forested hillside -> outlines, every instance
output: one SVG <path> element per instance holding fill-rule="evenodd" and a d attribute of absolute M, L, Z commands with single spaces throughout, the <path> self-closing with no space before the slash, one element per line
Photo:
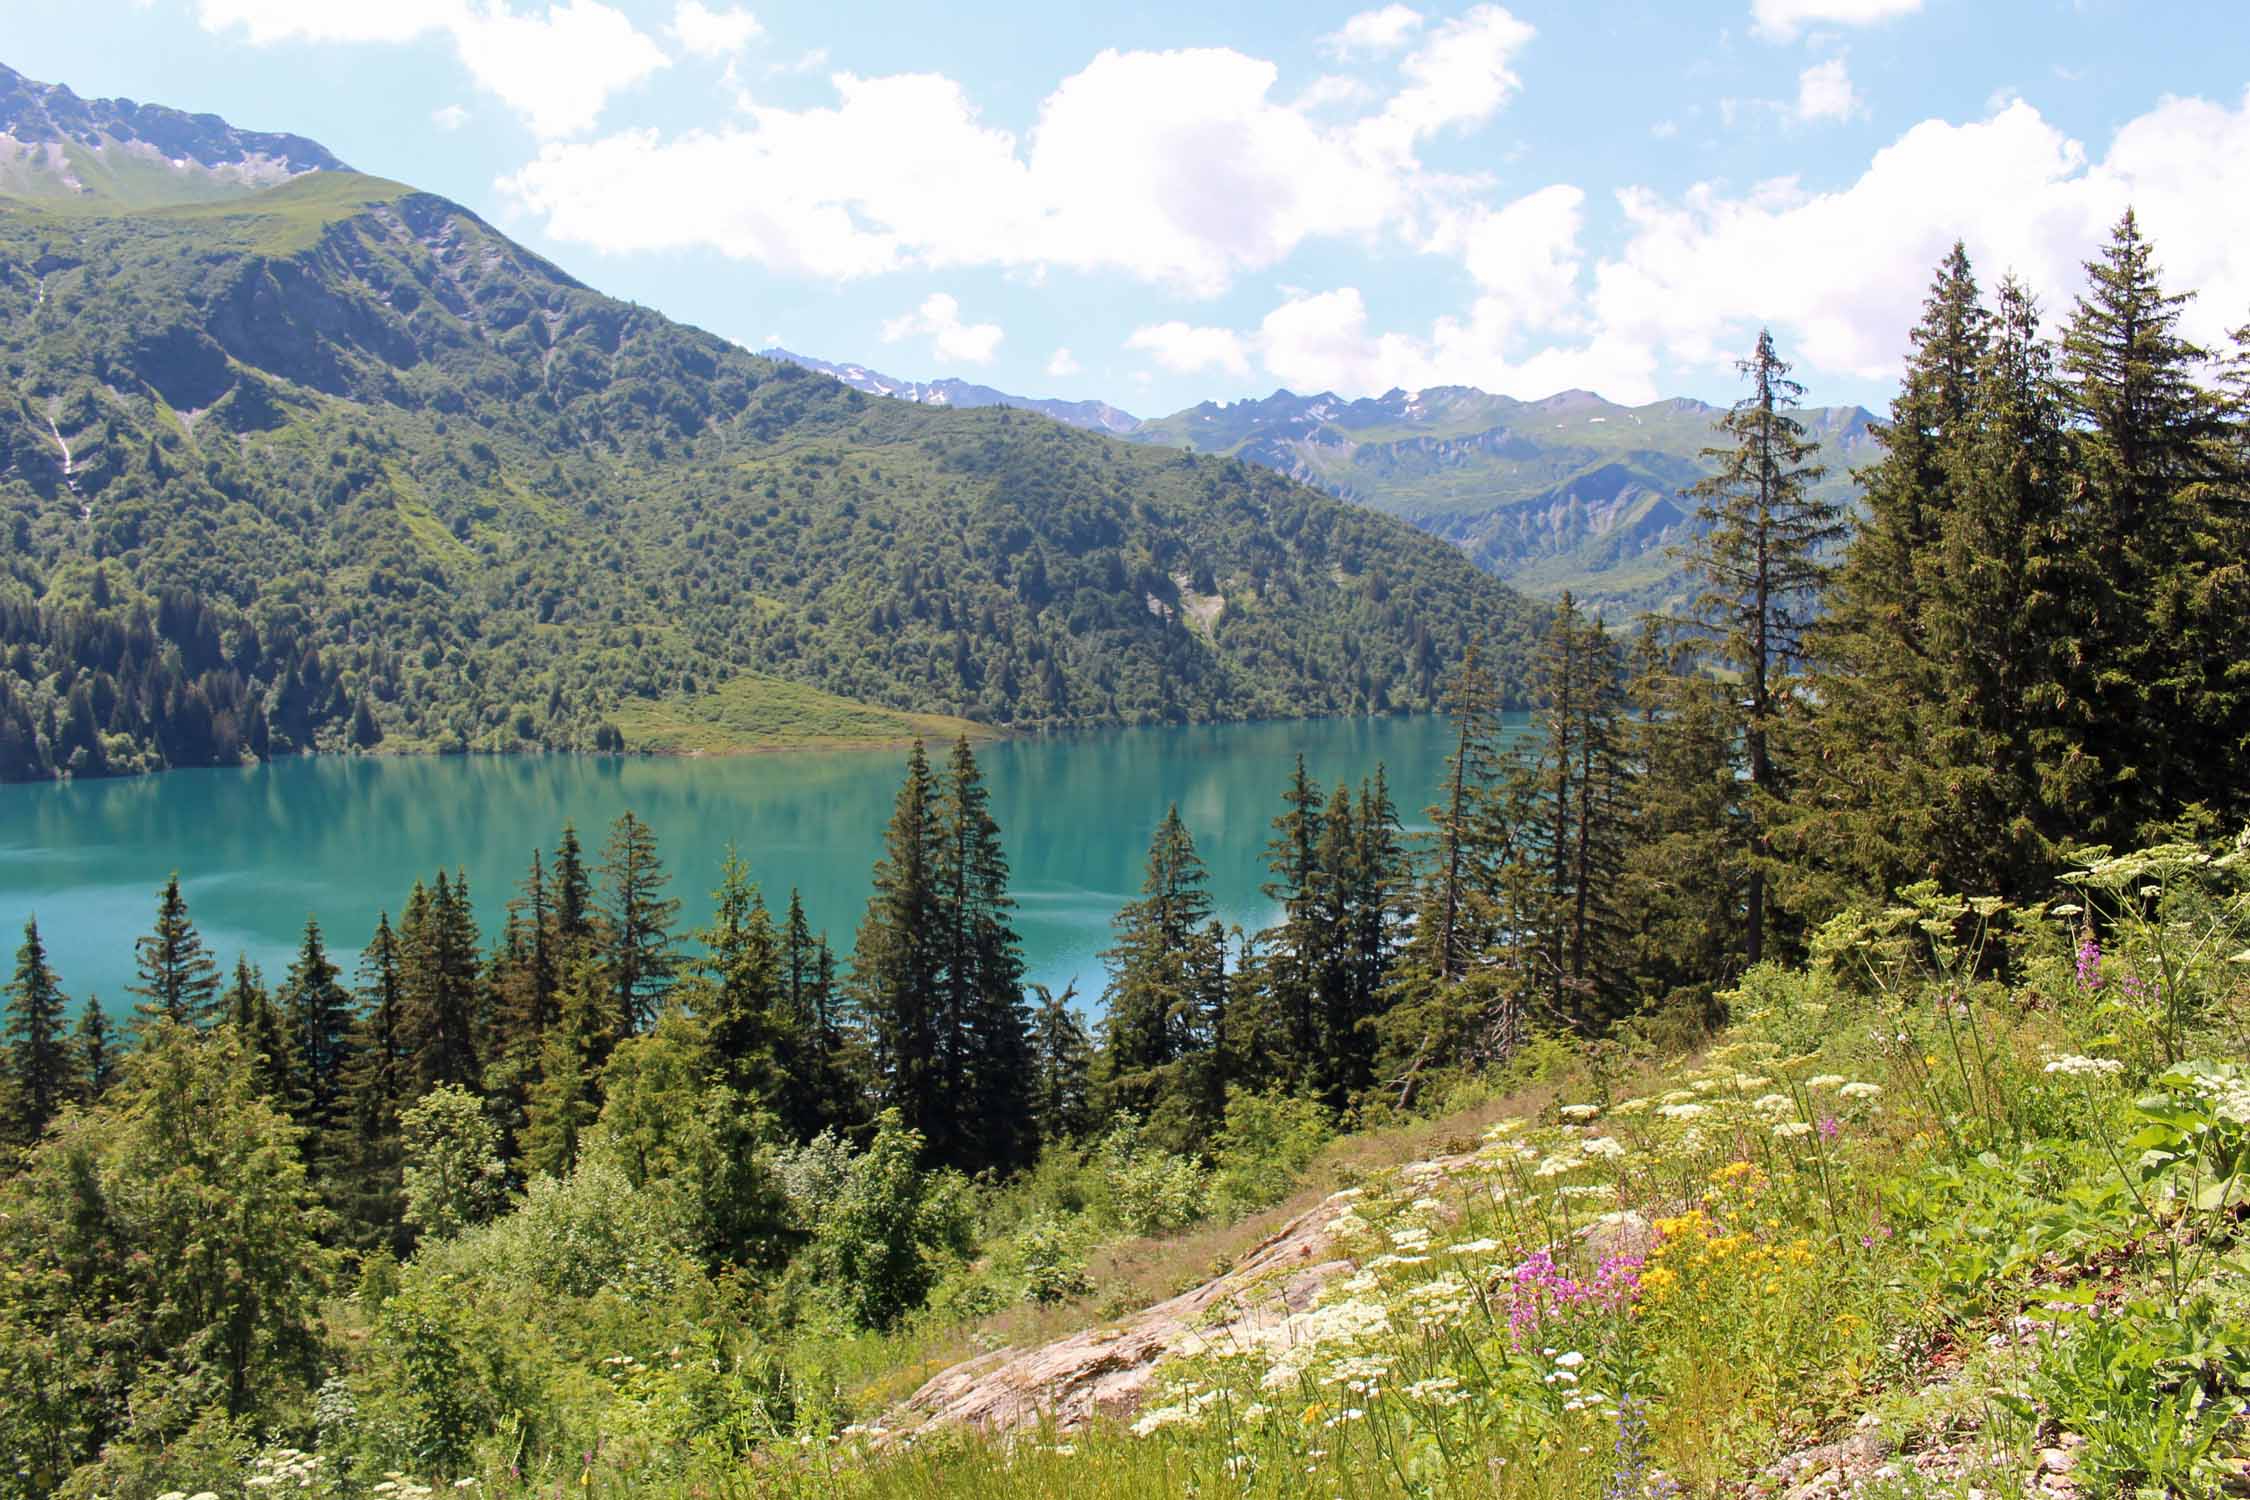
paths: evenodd
<path fill-rule="evenodd" d="M 1355 400 L 1280 391 L 1262 400 L 1198 406 L 1138 425 L 1133 439 L 1243 458 L 1414 524 L 1459 545 L 1482 567 L 1532 596 L 1552 599 L 1569 592 L 1610 619 L 1628 619 L 1642 610 L 1678 611 L 1691 590 L 1676 554 L 1696 538 L 1695 518 L 1680 493 L 1707 475 L 1719 408 L 1681 397 L 1629 407 L 1578 389 L 1527 402 L 1466 387 L 1443 387 Z M 1872 456 L 1868 413 L 1856 406 L 1811 408 L 1801 415 L 1827 455 L 1823 495 L 1842 504 L 1856 498 L 1851 470 Z"/>
<path fill-rule="evenodd" d="M 1392 711 L 1434 706 L 1442 674 L 1474 636 L 1519 666 L 1530 626 L 1519 601 L 1442 544 L 1249 465 L 1134 448 L 1006 408 L 954 412 L 881 401 L 590 291 L 445 200 L 349 172 L 317 171 L 245 197 L 126 213 L 104 199 L 0 203 L 0 523 L 10 540 L 0 606 L 0 775 L 10 779 L 214 764 L 297 749 L 618 748 L 626 703 L 671 704 L 664 721 L 709 718 L 690 702 L 744 676 L 774 677 L 886 708 L 951 714 L 999 727 Z"/>

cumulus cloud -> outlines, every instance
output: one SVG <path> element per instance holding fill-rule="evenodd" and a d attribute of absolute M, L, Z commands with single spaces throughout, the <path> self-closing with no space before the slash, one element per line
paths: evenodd
<path fill-rule="evenodd" d="M 1053 90 L 1026 138 L 986 125 L 960 85 L 939 75 L 834 76 L 835 104 L 799 110 L 752 106 L 741 124 L 665 138 L 647 130 L 581 144 L 551 145 L 499 187 L 556 237 L 614 251 L 701 246 L 782 269 L 842 279 L 913 266 L 1117 270 L 1200 297 L 1219 293 L 1241 272 L 1272 267 L 1310 239 L 1377 236 L 1413 224 L 1442 192 L 1403 149 L 1418 132 L 1496 108 L 1514 82 L 1492 77 L 1493 20 L 1483 10 L 1470 14 L 1485 44 L 1468 73 L 1433 61 L 1407 86 L 1405 122 L 1380 144 L 1364 133 L 1365 120 L 1329 128 L 1275 96 L 1276 66 L 1228 49 L 1102 53 Z"/>
<path fill-rule="evenodd" d="M 434 33 L 447 37 L 474 81 L 509 105 L 538 136 L 557 137 L 579 134 L 592 127 L 611 95 L 648 77 L 670 59 L 620 11 L 598 0 L 570 0 L 517 12 L 504 0 L 381 0 L 199 0 L 198 18 L 207 30 L 241 29 L 250 42 L 403 43 Z"/>
<path fill-rule="evenodd" d="M 681 0 L 667 31 L 687 52 L 704 57 L 727 57 L 740 52 L 763 33 L 762 23 L 750 12 L 742 8 L 714 9 L 696 0 Z"/>
<path fill-rule="evenodd" d="M 1174 373 L 1197 374 L 1213 368 L 1238 377 L 1249 372 L 1249 353 L 1246 341 L 1232 330 L 1213 327 L 1198 327 L 1176 320 L 1138 328 L 1126 339 L 1125 348 L 1148 353 L 1160 366 Z"/>
<path fill-rule="evenodd" d="M 1062 378 L 1072 376 L 1081 372 L 1082 367 L 1069 348 L 1066 346 L 1057 348 L 1046 363 L 1045 372 L 1051 377 Z"/>
<path fill-rule="evenodd" d="M 880 333 L 886 343 L 921 336 L 930 337 L 935 354 L 941 359 L 979 365 L 990 364 L 1005 333 L 993 323 L 969 324 L 962 321 L 958 299 L 947 293 L 932 293 L 913 312 L 885 322 Z"/>
<path fill-rule="evenodd" d="M 1794 40 L 1807 26 L 1822 24 L 1864 26 L 1919 12 L 1924 0 L 1752 0 L 1753 29 L 1770 38 L 1782 41 Z"/>
<path fill-rule="evenodd" d="M 1360 137 L 1381 155 L 1402 156 L 1415 142 L 1451 127 L 1465 127 L 1487 121 L 1521 84 L 1512 64 L 1517 53 L 1534 38 L 1534 29 L 1498 5 L 1479 5 L 1440 27 L 1399 66 L 1405 85 L 1378 116 L 1362 124 Z"/>
<path fill-rule="evenodd" d="M 471 116 L 468 110 L 457 104 L 448 104 L 432 111 L 430 119 L 439 129 L 448 132 L 458 131 L 469 122 Z"/>
<path fill-rule="evenodd" d="M 1321 38 L 1318 45 L 1328 55 L 1342 59 L 1384 54 L 1400 49 L 1423 24 L 1423 15 L 1403 4 L 1394 3 L 1353 15 L 1335 32 Z"/>
<path fill-rule="evenodd" d="M 1794 111 L 1797 120 L 1807 122 L 1846 120 L 1864 111 L 1863 103 L 1849 76 L 1845 59 L 1835 58 L 1807 68 L 1799 75 L 1799 89 Z"/>
<path fill-rule="evenodd" d="M 1166 324 L 1134 335 L 1168 369 L 1244 372 L 1253 358 L 1283 385 L 1352 395 L 1457 383 L 1528 397 L 1580 385 L 1628 402 L 1654 398 L 1665 369 L 1725 371 L 1766 324 L 1809 372 L 1893 379 L 1934 265 L 1960 236 L 1987 286 L 2013 271 L 2059 321 L 2084 285 L 2083 267 L 2129 203 L 2155 243 L 2168 286 L 2199 289 L 2182 322 L 2187 336 L 2214 345 L 2242 320 L 2250 294 L 2250 93 L 2236 105 L 2171 98 L 2123 126 L 2099 159 L 2021 100 L 1974 122 L 1923 121 L 1877 153 L 1855 181 L 1823 193 L 1784 178 L 1733 192 L 1705 183 L 1673 198 L 1632 187 L 1615 196 L 1628 233 L 1616 253 L 1597 259 L 1580 253 L 1585 195 L 1564 183 L 1441 224 L 1427 246 L 1459 260 L 1476 286 L 1466 307 L 1414 332 L 1380 328 L 1357 287 L 1289 294 L 1250 331 Z"/>

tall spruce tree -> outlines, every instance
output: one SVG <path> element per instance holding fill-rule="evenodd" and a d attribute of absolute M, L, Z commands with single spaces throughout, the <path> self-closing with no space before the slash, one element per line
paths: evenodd
<path fill-rule="evenodd" d="M 400 943 L 385 912 L 379 914 L 377 926 L 363 950 L 358 972 L 357 1017 L 345 1058 L 342 1089 L 350 1129 L 326 1195 L 338 1213 L 344 1243 L 361 1250 L 385 1249 L 403 1255 L 412 1240 L 402 1224 L 404 1207 L 399 1117 L 411 1097 L 412 1071 L 405 1040 L 406 978 Z"/>
<path fill-rule="evenodd" d="M 213 1020 L 220 987 L 218 964 L 205 949 L 191 919 L 175 872 L 160 893 L 155 930 L 136 941 L 138 980 L 127 992 L 139 998 L 135 1009 L 145 1021 L 168 1020 L 194 1027 L 206 1026 Z"/>
<path fill-rule="evenodd" d="M 2083 496 L 2080 545 L 2091 561 L 2070 601 L 2073 669 L 2065 683 L 2081 734 L 2082 782 L 2068 788 L 2088 836 L 2119 845 L 2154 837 L 2190 803 L 2231 818 L 2246 804 L 2239 757 L 2250 744 L 2250 587 L 2242 566 L 2241 474 L 2231 472 L 2221 405 L 2197 380 L 2208 354 L 2182 337 L 2177 326 L 2188 295 L 2164 291 L 2152 248 L 2128 209 L 2097 259 L 2086 264 L 2089 283 L 2063 333 L 2061 366 Z"/>
<path fill-rule="evenodd" d="M 1283 811 L 1274 819 L 1266 856 L 1269 878 L 1261 888 L 1265 896 L 1281 908 L 1280 921 L 1260 935 L 1261 957 L 1256 1011 L 1243 1019 L 1254 1050 L 1238 1060 L 1252 1086 L 1299 1092 L 1318 1089 L 1326 1034 L 1323 984 L 1338 935 L 1323 919 L 1320 858 L 1325 810 L 1321 790 L 1309 777 L 1301 754 L 1283 791 Z"/>
<path fill-rule="evenodd" d="M 417 880 L 409 895 L 397 933 L 401 980 L 400 1035 L 409 1060 L 413 1097 L 443 1084 L 475 1089 L 480 1083 L 476 1046 L 479 1002 L 478 939 L 464 879 L 450 879 L 441 868 L 430 887 Z"/>
<path fill-rule="evenodd" d="M 1747 840 L 1740 835 L 1746 790 L 1736 770 L 1736 701 L 1728 686 L 1700 671 L 1693 653 L 1655 616 L 1643 616 L 1630 649 L 1628 756 L 1636 770 L 1625 867 L 1620 882 L 1620 901 L 1632 940 L 1631 966 L 1647 1002 L 1682 1005 L 1702 1021 L 1716 1021 L 1713 995 L 1740 970 L 1739 915 L 1745 903 L 1748 871 Z"/>
<path fill-rule="evenodd" d="M 1206 869 L 1174 803 L 1153 833 L 1140 898 L 1120 909 L 1114 920 L 1116 944 L 1102 956 L 1109 973 L 1102 1025 L 1104 1043 L 1098 1101 L 1103 1118 L 1125 1110 L 1143 1118 L 1163 1143 L 1186 1144 L 1206 1140 L 1223 1112 L 1224 1081 L 1217 1036 L 1228 993 L 1223 938 L 1212 924 Z"/>
<path fill-rule="evenodd" d="M 940 922 L 941 1015 L 939 1020 L 941 1076 L 952 1108 L 947 1137 L 930 1143 L 949 1160 L 970 1171 L 1026 1165 L 1036 1154 L 1038 1144 L 1030 1097 L 1029 1045 L 1020 940 L 1012 926 L 1009 868 L 982 775 L 965 737 L 955 742 L 938 800 L 935 881 Z"/>
<path fill-rule="evenodd" d="M 723 859 L 720 884 L 713 894 L 714 910 L 711 922 L 698 936 L 704 950 L 689 987 L 690 1007 L 703 1022 L 716 1080 L 760 1107 L 774 1111 L 795 1138 L 808 1138 L 806 1111 L 797 1108 L 798 1076 L 806 1066 L 797 1054 L 809 1050 L 801 1037 L 786 1035 L 794 1020 L 784 996 L 780 939 L 761 894 L 731 845 Z"/>
<path fill-rule="evenodd" d="M 75 1100 L 87 1104 L 97 1103 L 106 1095 L 116 1078 L 118 1063 L 107 1020 L 97 996 L 88 996 L 71 1039 L 72 1064 L 76 1085 Z"/>
<path fill-rule="evenodd" d="M 6 1075 L 10 1087 L 0 1098 L 10 1114 L 0 1124 L 7 1138 L 21 1145 L 37 1139 L 58 1111 L 76 1095 L 76 1076 L 62 1028 L 66 1001 L 47 955 L 34 915 L 26 918 L 23 943 L 18 951 L 13 975 L 6 988 L 5 1025 L 0 1034 L 6 1045 Z"/>
<path fill-rule="evenodd" d="M 898 1112 L 903 1127 L 925 1141 L 946 1126 L 939 1116 L 950 1107 L 940 1096 L 939 1054 L 940 920 L 937 886 L 937 786 L 923 744 L 915 741 L 873 876 L 873 891 L 853 948 L 850 982 L 855 1005 L 866 1029 L 881 1104 Z"/>
<path fill-rule="evenodd" d="M 297 1075 L 292 1092 L 300 1106 L 295 1118 L 307 1129 L 306 1146 L 318 1174 L 325 1176 L 340 1156 L 348 1129 L 347 1072 L 356 1019 L 351 994 L 340 982 L 340 969 L 329 957 L 317 920 L 308 915 L 298 952 L 279 989 L 277 1004 L 291 1037 Z"/>
<path fill-rule="evenodd" d="M 1093 1126 L 1091 1083 L 1092 1050 L 1088 1033 L 1071 1006 L 1076 985 L 1067 985 L 1059 997 L 1043 984 L 1030 985 L 1037 998 L 1032 1011 L 1030 1045 L 1031 1109 L 1039 1140 L 1050 1145 L 1083 1137 Z"/>
<path fill-rule="evenodd" d="M 792 1103 L 783 1116 L 801 1118 L 800 1139 L 809 1139 L 826 1129 L 851 1130 L 864 1121 L 864 1058 L 838 1004 L 832 951 L 824 933 L 814 935 L 804 910 L 800 892 L 793 886 L 782 928 L 781 978 L 783 1006 L 794 1030 L 806 1040 L 802 1076 L 792 1079 Z"/>
<path fill-rule="evenodd" d="M 1929 604 L 1946 590 L 1947 532 L 1958 511 L 1965 453 L 1978 419 L 1978 392 L 1993 328 L 1964 248 L 1958 241 L 1937 269 L 1910 342 L 1906 371 L 1886 421 L 1870 428 L 1882 458 L 1858 472 L 1866 515 L 1829 584 L 1825 616 L 1812 634 L 1812 748 L 1803 759 L 1807 783 L 1792 809 L 1786 836 L 1803 905 L 1832 906 L 1857 889 L 1886 895 L 1899 885 L 1934 874 L 1935 846 L 1954 814 L 1945 806 L 1947 778 L 1932 757 L 1933 716 L 1942 711 L 1950 662 L 1930 638 Z"/>
<path fill-rule="evenodd" d="M 615 996 L 615 1037 L 621 1040 L 648 1025 L 676 970 L 675 944 L 670 930 L 681 903 L 663 894 L 670 878 L 661 867 L 653 831 L 628 809 L 613 824 L 602 858 L 604 948 Z"/>
<path fill-rule="evenodd" d="M 1692 615 L 1714 657 L 1742 676 L 1741 729 L 1743 771 L 1752 791 L 1746 826 L 1749 860 L 1742 950 L 1752 965 L 1764 956 L 1769 926 L 1768 895 L 1774 865 L 1769 833 L 1786 790 L 1777 737 L 1790 702 L 1790 679 L 1803 656 L 1804 633 L 1831 570 L 1824 554 L 1846 531 L 1839 508 L 1812 492 L 1825 471 L 1811 460 L 1818 447 L 1793 414 L 1804 394 L 1766 331 L 1761 331 L 1752 355 L 1737 366 L 1752 388 L 1718 423 L 1718 431 L 1731 442 L 1703 450 L 1717 471 L 1690 489 L 1701 535 L 1683 551 L 1690 572 L 1702 582 Z"/>
<path fill-rule="evenodd" d="M 1623 662 L 1600 622 L 1588 619 L 1567 591 L 1556 607 L 1539 656 L 1536 676 L 1542 732 L 1533 745 L 1529 776 L 1534 804 L 1526 846 L 1533 900 L 1528 935 L 1547 1007 L 1557 1022 L 1583 1031 L 1597 1029 L 1621 1014 L 1629 1002 L 1629 983 L 1624 972 L 1624 936 L 1617 904 L 1626 854 L 1631 791 L 1625 756 Z"/>

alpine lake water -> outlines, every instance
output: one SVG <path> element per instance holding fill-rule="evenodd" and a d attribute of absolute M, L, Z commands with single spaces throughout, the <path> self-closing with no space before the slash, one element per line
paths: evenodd
<path fill-rule="evenodd" d="M 680 758 L 557 755 L 431 758 L 304 757 L 243 769 L 177 771 L 153 777 L 0 787 L 0 961 L 11 962 L 25 916 L 35 913 L 51 960 L 73 1001 L 97 993 L 112 1016 L 127 1012 L 136 937 L 150 930 L 160 884 L 175 869 L 202 938 L 228 971 L 243 952 L 274 982 L 286 971 L 308 914 L 316 915 L 348 978 L 381 910 L 396 916 L 414 879 L 465 869 L 483 934 L 491 942 L 535 848 L 551 851 L 566 819 L 594 859 L 614 818 L 628 808 L 653 828 L 685 931 L 706 921 L 725 850 L 735 847 L 778 915 L 796 886 L 812 921 L 847 959 L 906 757 L 897 749 Z M 1075 982 L 1080 1005 L 1098 1013 L 1113 915 L 1139 892 L 1151 831 L 1176 801 L 1206 863 L 1217 915 L 1254 931 L 1276 914 L 1262 893 L 1265 845 L 1296 755 L 1326 788 L 1385 769 L 1404 826 L 1422 828 L 1451 743 L 1445 718 L 1415 716 L 1130 729 L 1002 740 L 976 747 L 1008 855 L 1028 978 L 1056 990 Z"/>

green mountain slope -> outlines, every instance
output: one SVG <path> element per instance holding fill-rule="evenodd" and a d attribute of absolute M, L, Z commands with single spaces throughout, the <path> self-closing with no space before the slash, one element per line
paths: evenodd
<path fill-rule="evenodd" d="M 885 708 L 1018 726 L 1399 710 L 1432 705 L 1446 664 L 1477 634 L 1517 661 L 1530 608 L 1445 545 L 1251 465 L 1113 441 L 1002 407 L 960 412 L 875 399 L 589 290 L 450 202 L 372 178 L 324 170 L 236 200 L 146 209 L 0 204 L 0 525 L 10 542 L 0 592 L 0 777 L 216 763 L 303 747 L 432 748 L 611 745 L 625 722 L 733 724 L 739 716 L 687 702 L 752 673 Z M 632 700 L 673 705 L 659 717 L 620 713 Z"/>
<path fill-rule="evenodd" d="M 1412 523 L 1462 546 L 1480 565 L 1529 593 L 1549 598 L 1568 590 L 1614 615 L 1675 601 L 1685 589 L 1669 548 L 1689 537 L 1691 508 L 1678 494 L 1705 473 L 1699 450 L 1711 444 L 1716 408 L 1681 398 L 1627 408 L 1578 390 L 1528 403 L 1464 387 L 1446 387 L 1347 402 L 1332 395 L 1301 397 L 1283 390 L 1265 400 L 1203 405 L 1140 425 L 1134 439 L 1244 458 Z M 1831 497 L 1848 502 L 1853 492 L 1848 470 L 1873 457 L 1863 408 L 1809 409 L 1802 417 L 1823 446 Z"/>

